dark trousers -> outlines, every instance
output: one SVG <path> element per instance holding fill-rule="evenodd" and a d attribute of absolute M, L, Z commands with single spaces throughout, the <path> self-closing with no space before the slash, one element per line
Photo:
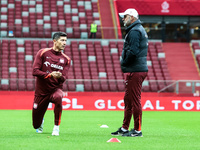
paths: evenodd
<path fill-rule="evenodd" d="M 60 125 L 62 109 L 62 101 L 63 93 L 61 89 L 59 89 L 50 95 L 44 96 L 35 96 L 34 98 L 34 102 L 32 110 L 32 115 L 33 127 L 36 129 L 40 127 L 42 123 L 44 115 L 48 107 L 50 101 L 51 102 L 55 104 L 54 111 L 54 121 L 55 125 Z"/>
<path fill-rule="evenodd" d="M 140 131 L 141 130 L 142 116 L 141 96 L 141 94 L 142 84 L 147 75 L 147 72 L 135 72 L 133 73 L 126 73 L 125 89 L 124 104 L 125 102 L 124 114 L 124 118 L 122 127 L 128 130 L 130 124 L 131 118 L 133 115 L 134 123 L 134 129 L 138 131 Z"/>
<path fill-rule="evenodd" d="M 91 31 L 90 38 L 94 37 L 95 39 L 96 37 L 96 33 L 92 32 Z"/>

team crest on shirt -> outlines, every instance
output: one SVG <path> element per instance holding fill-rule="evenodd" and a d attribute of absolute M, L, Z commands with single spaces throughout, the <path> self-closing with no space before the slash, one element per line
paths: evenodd
<path fill-rule="evenodd" d="M 62 58 L 60 58 L 60 63 L 64 63 L 64 59 Z"/>
<path fill-rule="evenodd" d="M 34 103 L 33 106 L 34 109 L 37 109 L 38 105 L 37 103 Z"/>

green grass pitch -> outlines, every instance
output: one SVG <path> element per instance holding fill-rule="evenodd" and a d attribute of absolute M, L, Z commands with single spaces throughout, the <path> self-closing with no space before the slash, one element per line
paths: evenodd
<path fill-rule="evenodd" d="M 62 115 L 62 119 L 60 127 L 60 137 L 50 136 L 53 128 L 53 111 L 49 110 L 46 112 L 44 126 L 44 131 L 41 135 L 36 133 L 32 126 L 31 114 L 31 110 L 0 110 L 1 121 L 0 124 L 0 150 L 49 150 L 53 149 L 60 150 L 62 149 L 67 150 L 116 150 L 131 149 L 135 150 L 139 149 L 150 150 L 200 150 L 200 112 L 175 112 L 143 111 L 143 118 L 142 127 L 143 137 L 131 137 L 111 136 L 110 133 L 116 130 L 121 126 L 123 118 L 123 111 L 63 111 Z M 108 143 L 107 141 L 112 137 L 120 139 L 121 143 Z M 99 127 L 104 124 L 109 126 L 109 128 L 101 128 Z M 131 122 L 131 127 L 133 127 L 133 122 Z"/>

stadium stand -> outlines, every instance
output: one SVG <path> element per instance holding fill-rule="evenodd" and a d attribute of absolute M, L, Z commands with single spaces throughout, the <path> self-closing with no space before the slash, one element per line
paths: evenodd
<path fill-rule="evenodd" d="M 39 0 L 35 1 L 35 0 L 26 1 L 2 0 L 0 5 L 1 15 L 0 19 L 1 23 L 1 29 L 0 36 L 4 37 L 5 36 L 9 36 L 9 33 L 12 32 L 11 36 L 18 37 L 24 37 L 51 38 L 51 32 L 62 31 L 68 33 L 68 38 L 85 38 L 89 37 L 90 31 L 90 26 L 93 21 L 95 21 L 99 27 L 100 25 L 100 21 L 97 0 L 80 1 L 72 0 L 73 1 L 67 0 L 59 0 L 61 1 L 53 0 Z M 101 38 L 101 30 L 99 29 L 96 34 L 97 38 Z"/>
<path fill-rule="evenodd" d="M 0 37 L 4 37 L 0 41 L 0 90 L 25 91 L 32 91 L 35 87 L 35 81 L 32 75 L 32 64 L 37 51 L 42 48 L 48 47 L 52 47 L 51 37 L 53 32 L 60 31 L 67 32 L 69 40 L 64 51 L 72 60 L 71 67 L 68 76 L 67 84 L 64 84 L 64 90 L 73 91 L 124 91 L 124 77 L 120 67 L 120 57 L 123 46 L 123 40 L 105 40 L 100 38 L 106 37 L 106 32 L 102 37 L 100 28 L 96 35 L 99 40 L 88 40 L 90 32 L 90 25 L 94 20 L 99 27 L 103 26 L 100 22 L 100 13 L 97 0 L 85 0 L 81 1 L 73 0 L 22 0 L 2 0 L 0 3 L 1 16 L 0 14 Z M 149 42 L 149 52 L 147 57 L 149 72 L 142 89 L 145 92 L 156 92 L 171 84 L 171 78 L 165 58 L 165 53 L 163 50 L 161 42 Z M 174 91 L 173 87 L 170 87 L 163 91 L 171 92 Z M 107 6 L 108 1 L 102 1 L 101 6 Z M 114 31 L 111 35 L 114 36 Z"/>
<path fill-rule="evenodd" d="M 79 40 L 81 41 L 73 40 L 69 40 L 66 47 L 64 51 L 68 56 L 72 58 L 72 66 L 70 69 L 68 77 L 67 85 L 64 85 L 64 90 L 73 91 L 124 91 L 124 77 L 121 71 L 119 62 L 123 44 L 123 40 Z M 44 40 L 38 41 L 40 40 L 14 39 L 4 39 L 0 41 L 0 51 L 2 58 L 0 62 L 1 68 L 0 76 L 1 80 L 1 90 L 34 90 L 34 78 L 32 75 L 32 64 L 35 56 L 38 50 L 45 47 L 52 47 L 52 41 Z M 168 82 L 171 78 L 169 73 L 165 59 L 165 54 L 162 48 L 162 42 L 149 42 L 149 52 L 147 57 L 148 63 L 149 72 L 146 80 L 143 85 L 143 91 L 147 92 L 151 91 L 155 92 L 167 86 L 172 82 Z M 168 91 L 173 92 L 173 89 L 169 88 Z"/>

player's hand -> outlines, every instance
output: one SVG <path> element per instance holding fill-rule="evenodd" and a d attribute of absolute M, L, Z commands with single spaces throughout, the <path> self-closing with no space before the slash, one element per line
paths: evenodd
<path fill-rule="evenodd" d="M 58 71 L 53 71 L 51 74 L 52 77 L 56 78 L 60 78 L 62 75 L 62 73 Z"/>

